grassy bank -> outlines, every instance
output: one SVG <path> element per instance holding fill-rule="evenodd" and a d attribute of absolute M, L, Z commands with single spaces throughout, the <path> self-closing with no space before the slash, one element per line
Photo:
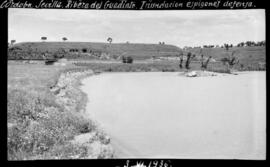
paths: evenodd
<path fill-rule="evenodd" d="M 60 66 L 48 66 L 40 64 L 31 64 L 15 63 L 17 62 L 8 64 L 8 123 L 8 160 L 14 160 L 37 159 L 94 158 L 105 158 L 112 157 L 112 152 L 106 151 L 106 147 L 98 152 L 93 152 L 89 143 L 84 145 L 72 142 L 76 136 L 88 133 L 95 132 L 95 141 L 108 144 L 108 141 L 103 140 L 105 135 L 97 129 L 97 127 L 94 122 L 89 119 L 85 118 L 81 112 L 82 103 L 86 103 L 85 95 L 78 91 L 79 82 L 74 82 L 72 86 L 70 86 L 68 90 L 65 90 L 66 94 L 61 98 L 69 99 L 73 99 L 73 103 L 76 106 L 68 108 L 59 101 L 59 96 L 60 88 L 57 93 L 50 90 L 58 84 L 58 78 L 64 73 L 74 73 L 78 74 L 86 69 L 81 67 L 77 67 L 70 65 L 64 67 Z M 74 93 L 78 93 L 76 97 Z"/>

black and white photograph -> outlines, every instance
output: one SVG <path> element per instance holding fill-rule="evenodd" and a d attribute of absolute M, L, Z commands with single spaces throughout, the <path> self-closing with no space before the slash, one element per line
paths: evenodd
<path fill-rule="evenodd" d="M 7 87 L 7 152 L 8 160 L 95 159 L 130 159 L 134 158 L 175 159 L 217 159 L 266 160 L 266 32 L 266 13 L 264 9 L 218 10 L 105 10 L 8 8 Z M 137 166 L 147 167 L 139 164 Z"/>

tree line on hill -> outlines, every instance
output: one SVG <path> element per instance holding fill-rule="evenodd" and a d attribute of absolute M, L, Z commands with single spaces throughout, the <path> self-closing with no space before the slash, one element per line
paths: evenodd
<path fill-rule="evenodd" d="M 241 42 L 236 45 L 224 43 L 224 44 L 220 46 L 218 45 L 204 45 L 200 46 L 192 47 L 185 46 L 184 49 L 199 48 L 225 48 L 227 51 L 229 48 L 236 47 L 245 47 L 260 46 L 265 46 L 266 44 L 265 40 L 263 41 L 257 41 L 259 42 L 251 41 Z"/>
<path fill-rule="evenodd" d="M 246 47 L 253 46 L 265 46 L 265 41 L 253 42 L 255 41 L 245 41 L 247 42 L 242 42 L 238 44 L 237 43 L 237 47 L 241 47 L 248 46 Z"/>

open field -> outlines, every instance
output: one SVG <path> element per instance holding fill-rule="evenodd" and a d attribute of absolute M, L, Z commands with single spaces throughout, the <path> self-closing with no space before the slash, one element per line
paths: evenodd
<path fill-rule="evenodd" d="M 91 118 L 97 120 L 100 124 L 111 137 L 118 158 L 198 158 L 245 159 L 265 159 L 266 137 L 266 77 L 265 72 L 241 72 L 237 75 L 222 74 L 214 77 L 201 77 L 189 78 L 179 75 L 179 72 L 159 73 L 161 72 L 138 73 L 105 73 L 84 79 L 82 90 L 87 93 L 90 100 L 87 105 L 87 110 Z"/>

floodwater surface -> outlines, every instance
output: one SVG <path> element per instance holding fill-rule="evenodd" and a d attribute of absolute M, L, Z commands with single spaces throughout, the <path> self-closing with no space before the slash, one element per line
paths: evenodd
<path fill-rule="evenodd" d="M 137 73 L 105 73 L 84 79 L 82 89 L 88 96 L 87 112 L 88 116 L 97 121 L 107 134 L 111 137 L 111 141 L 116 153 L 117 158 L 180 158 L 213 159 L 217 158 L 234 159 L 264 159 L 266 150 L 266 72 L 243 72 L 238 75 L 230 75 L 207 77 L 198 77 L 190 78 L 181 76 L 176 72 L 168 72 L 164 73 L 160 72 L 139 72 Z"/>

